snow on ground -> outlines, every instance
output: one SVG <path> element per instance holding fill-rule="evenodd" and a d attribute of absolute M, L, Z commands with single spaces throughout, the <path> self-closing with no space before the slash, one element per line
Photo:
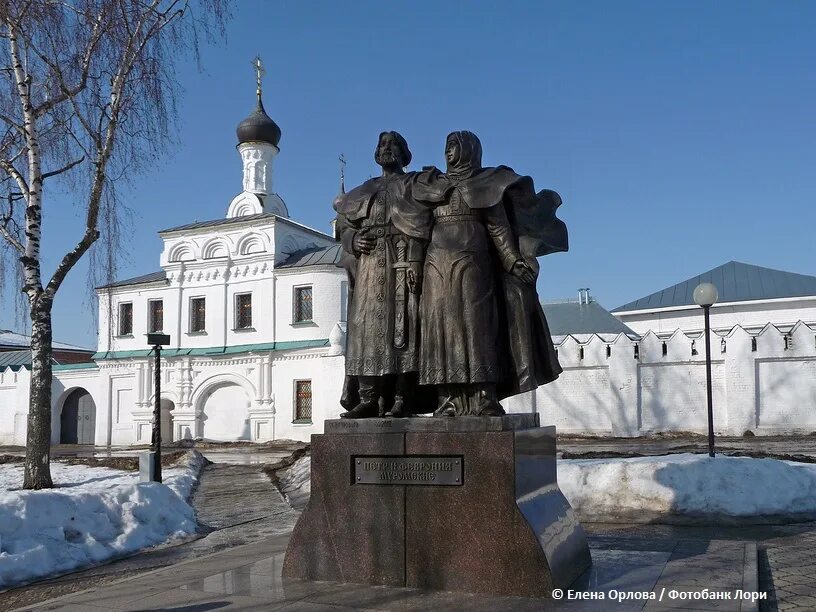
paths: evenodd
<path fill-rule="evenodd" d="M 816 517 L 816 465 L 766 459 L 720 456 L 713 458 L 698 454 L 675 454 L 664 456 L 618 459 L 558 460 L 558 482 L 562 491 L 582 520 L 636 522 L 644 522 L 666 518 L 709 519 L 718 520 L 731 518 L 751 522 L 750 518 L 792 520 Z M 310 492 L 310 456 L 299 459 L 292 467 L 278 473 L 280 487 L 292 507 L 299 509 L 306 505 Z"/>
<path fill-rule="evenodd" d="M 565 496 L 582 520 L 609 520 L 615 518 L 640 522 L 668 516 L 694 518 L 704 517 L 746 519 L 752 517 L 804 518 L 816 515 L 816 466 L 772 459 L 684 454 L 618 459 L 558 460 L 558 483 Z"/>
<path fill-rule="evenodd" d="M 291 466 L 277 473 L 278 485 L 285 498 L 292 508 L 299 510 L 303 509 L 308 501 L 311 491 L 311 482 L 310 478 L 311 460 L 311 456 L 304 456 L 299 459 Z"/>
<path fill-rule="evenodd" d="M 197 526 L 193 509 L 188 500 L 205 460 L 198 452 L 187 453 L 175 466 L 163 470 L 163 483 L 140 483 L 138 473 L 105 468 L 51 463 L 51 474 L 57 488 L 39 491 L 21 490 L 23 464 L 0 464 L 0 588 L 94 564 L 194 533 Z"/>

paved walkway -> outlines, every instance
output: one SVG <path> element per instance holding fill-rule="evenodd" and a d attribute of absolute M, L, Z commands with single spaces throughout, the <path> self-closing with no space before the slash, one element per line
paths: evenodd
<path fill-rule="evenodd" d="M 691 595 L 705 588 L 734 596 L 738 590 L 756 591 L 756 546 L 739 542 L 653 538 L 602 537 L 593 539 L 593 568 L 581 578 L 575 588 L 584 594 L 604 594 L 605 600 L 561 600 L 500 597 L 445 592 L 431 593 L 405 588 L 380 587 L 322 582 L 284 581 L 280 577 L 287 536 L 272 536 L 256 543 L 233 548 L 198 559 L 187 561 L 126 580 L 70 595 L 25 609 L 70 611 L 121 610 L 183 610 L 187 612 L 211 610 L 507 610 L 595 611 L 600 610 L 727 610 L 735 612 L 751 612 L 757 605 L 737 599 L 711 601 L 669 597 L 671 591 Z M 617 593 L 653 593 L 664 601 L 631 600 L 620 602 L 609 599 L 610 595 Z"/>
<path fill-rule="evenodd" d="M 813 612 L 816 608 L 816 525 L 809 523 L 810 531 L 784 537 L 771 538 L 759 544 L 759 575 L 760 589 L 768 592 L 769 600 L 761 605 L 760 609 L 770 612 L 778 610 L 797 610 Z"/>

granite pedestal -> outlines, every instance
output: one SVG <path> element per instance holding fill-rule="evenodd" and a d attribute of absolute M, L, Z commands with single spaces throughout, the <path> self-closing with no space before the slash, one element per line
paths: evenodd
<path fill-rule="evenodd" d="M 449 417 L 397 419 L 332 420 L 325 422 L 325 433 L 312 436 L 312 495 L 292 534 L 285 557 L 282 576 L 293 578 L 528 596 L 547 596 L 553 588 L 566 588 L 592 563 L 585 533 L 556 483 L 555 427 L 538 427 L 538 414 L 497 417 Z"/>

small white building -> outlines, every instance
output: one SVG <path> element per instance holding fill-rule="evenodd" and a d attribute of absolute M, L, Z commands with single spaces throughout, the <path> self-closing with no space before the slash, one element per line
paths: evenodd
<path fill-rule="evenodd" d="M 52 429 L 52 442 L 106 445 L 149 444 L 154 400 L 154 360 L 144 336 L 151 331 L 169 334 L 172 344 L 163 350 L 161 398 L 163 439 L 191 438 L 261 441 L 286 438 L 308 440 L 312 433 L 321 432 L 324 419 L 337 417 L 345 367 L 343 354 L 347 287 L 346 272 L 336 266 L 341 249 L 333 237 L 291 220 L 285 202 L 273 189 L 273 161 L 279 151 L 280 129 L 264 111 L 259 94 L 257 108 L 237 127 L 238 149 L 243 165 L 243 189 L 226 207 L 226 217 L 159 231 L 164 243 L 157 272 L 99 287 L 99 345 L 91 363 L 54 366 Z M 0 367 L 0 443 L 24 444 L 28 404 L 28 369 Z"/>
<path fill-rule="evenodd" d="M 757 334 L 769 323 L 784 332 L 790 332 L 799 321 L 816 327 L 816 277 L 732 261 L 701 274 L 616 308 L 611 312 L 640 335 L 651 331 L 661 337 L 670 337 L 678 328 L 686 333 L 703 333 L 703 320 L 700 307 L 693 302 L 693 290 L 702 282 L 712 283 L 718 288 L 719 300 L 711 309 L 711 328 L 722 335 L 738 325 L 750 333 Z"/>

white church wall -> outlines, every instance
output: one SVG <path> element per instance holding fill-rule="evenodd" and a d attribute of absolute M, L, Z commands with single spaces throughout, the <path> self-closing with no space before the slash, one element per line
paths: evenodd
<path fill-rule="evenodd" d="M 110 425 L 110 445 L 122 445 L 133 444 L 136 440 L 133 413 L 137 408 L 138 389 L 135 373 L 123 373 L 112 375 L 108 378 L 109 402 L 111 418 Z"/>
<path fill-rule="evenodd" d="M 280 356 L 273 361 L 272 375 L 275 411 L 275 438 L 309 441 L 312 434 L 323 433 L 324 420 L 337 418 L 344 411 L 339 402 L 342 391 L 345 374 L 345 362 L 343 356 L 325 356 L 325 352 L 321 353 L 294 351 L 290 354 Z M 312 387 L 312 418 L 310 423 L 295 423 L 295 382 L 299 380 L 310 380 Z"/>
<path fill-rule="evenodd" d="M 743 302 L 714 305 L 711 310 L 711 327 L 717 330 L 723 329 L 728 330 L 738 325 L 744 328 L 761 328 L 770 321 L 778 326 L 793 326 L 797 321 L 816 322 L 816 297 L 808 298 L 789 298 L 756 302 Z M 614 315 L 640 335 L 652 331 L 659 334 L 671 333 L 678 329 L 685 331 L 699 331 L 703 328 L 701 309 L 695 306 L 649 312 L 617 313 Z"/>
<path fill-rule="evenodd" d="M 99 291 L 99 348 L 100 352 L 145 350 L 149 320 L 149 300 L 163 300 L 163 331 L 171 336 L 171 348 L 201 348 L 242 345 L 291 340 L 326 338 L 338 317 L 340 285 L 344 273 L 329 267 L 319 272 L 309 269 L 283 269 L 278 274 L 285 276 L 286 292 L 291 294 L 293 285 L 313 284 L 323 299 L 314 303 L 315 317 L 313 326 L 301 325 L 299 330 L 292 328 L 291 295 L 282 300 L 276 296 L 274 261 L 284 259 L 294 252 L 305 248 L 332 245 L 333 239 L 293 223 L 275 223 L 274 218 L 260 222 L 206 231 L 196 230 L 194 234 L 166 235 L 162 262 L 169 282 L 128 286 Z M 237 328 L 236 296 L 245 293 L 252 295 L 252 326 L 246 330 Z M 194 297 L 205 299 L 206 327 L 205 332 L 193 331 L 191 325 L 191 310 Z M 121 303 L 132 303 L 132 333 L 120 335 L 119 316 Z M 276 319 L 275 309 L 286 314 L 282 319 Z"/>
<path fill-rule="evenodd" d="M 338 320 L 345 320 L 345 313 L 341 311 L 344 304 L 343 292 L 346 291 L 346 272 L 338 268 L 326 266 L 278 270 L 275 289 L 276 295 L 276 306 L 275 319 L 277 323 L 276 340 L 280 342 L 328 338 Z M 312 300 L 313 316 L 311 322 L 295 323 L 295 288 L 312 286 Z"/>
<path fill-rule="evenodd" d="M 226 315 L 225 320 L 227 324 L 226 341 L 222 346 L 230 346 L 269 342 L 273 342 L 275 337 L 274 310 L 275 299 L 271 267 L 265 270 L 263 264 L 256 264 L 249 263 L 235 266 L 227 289 L 226 302 Z M 238 295 L 250 294 L 252 307 L 251 327 L 247 329 L 239 329 L 238 324 L 236 301 Z"/>

